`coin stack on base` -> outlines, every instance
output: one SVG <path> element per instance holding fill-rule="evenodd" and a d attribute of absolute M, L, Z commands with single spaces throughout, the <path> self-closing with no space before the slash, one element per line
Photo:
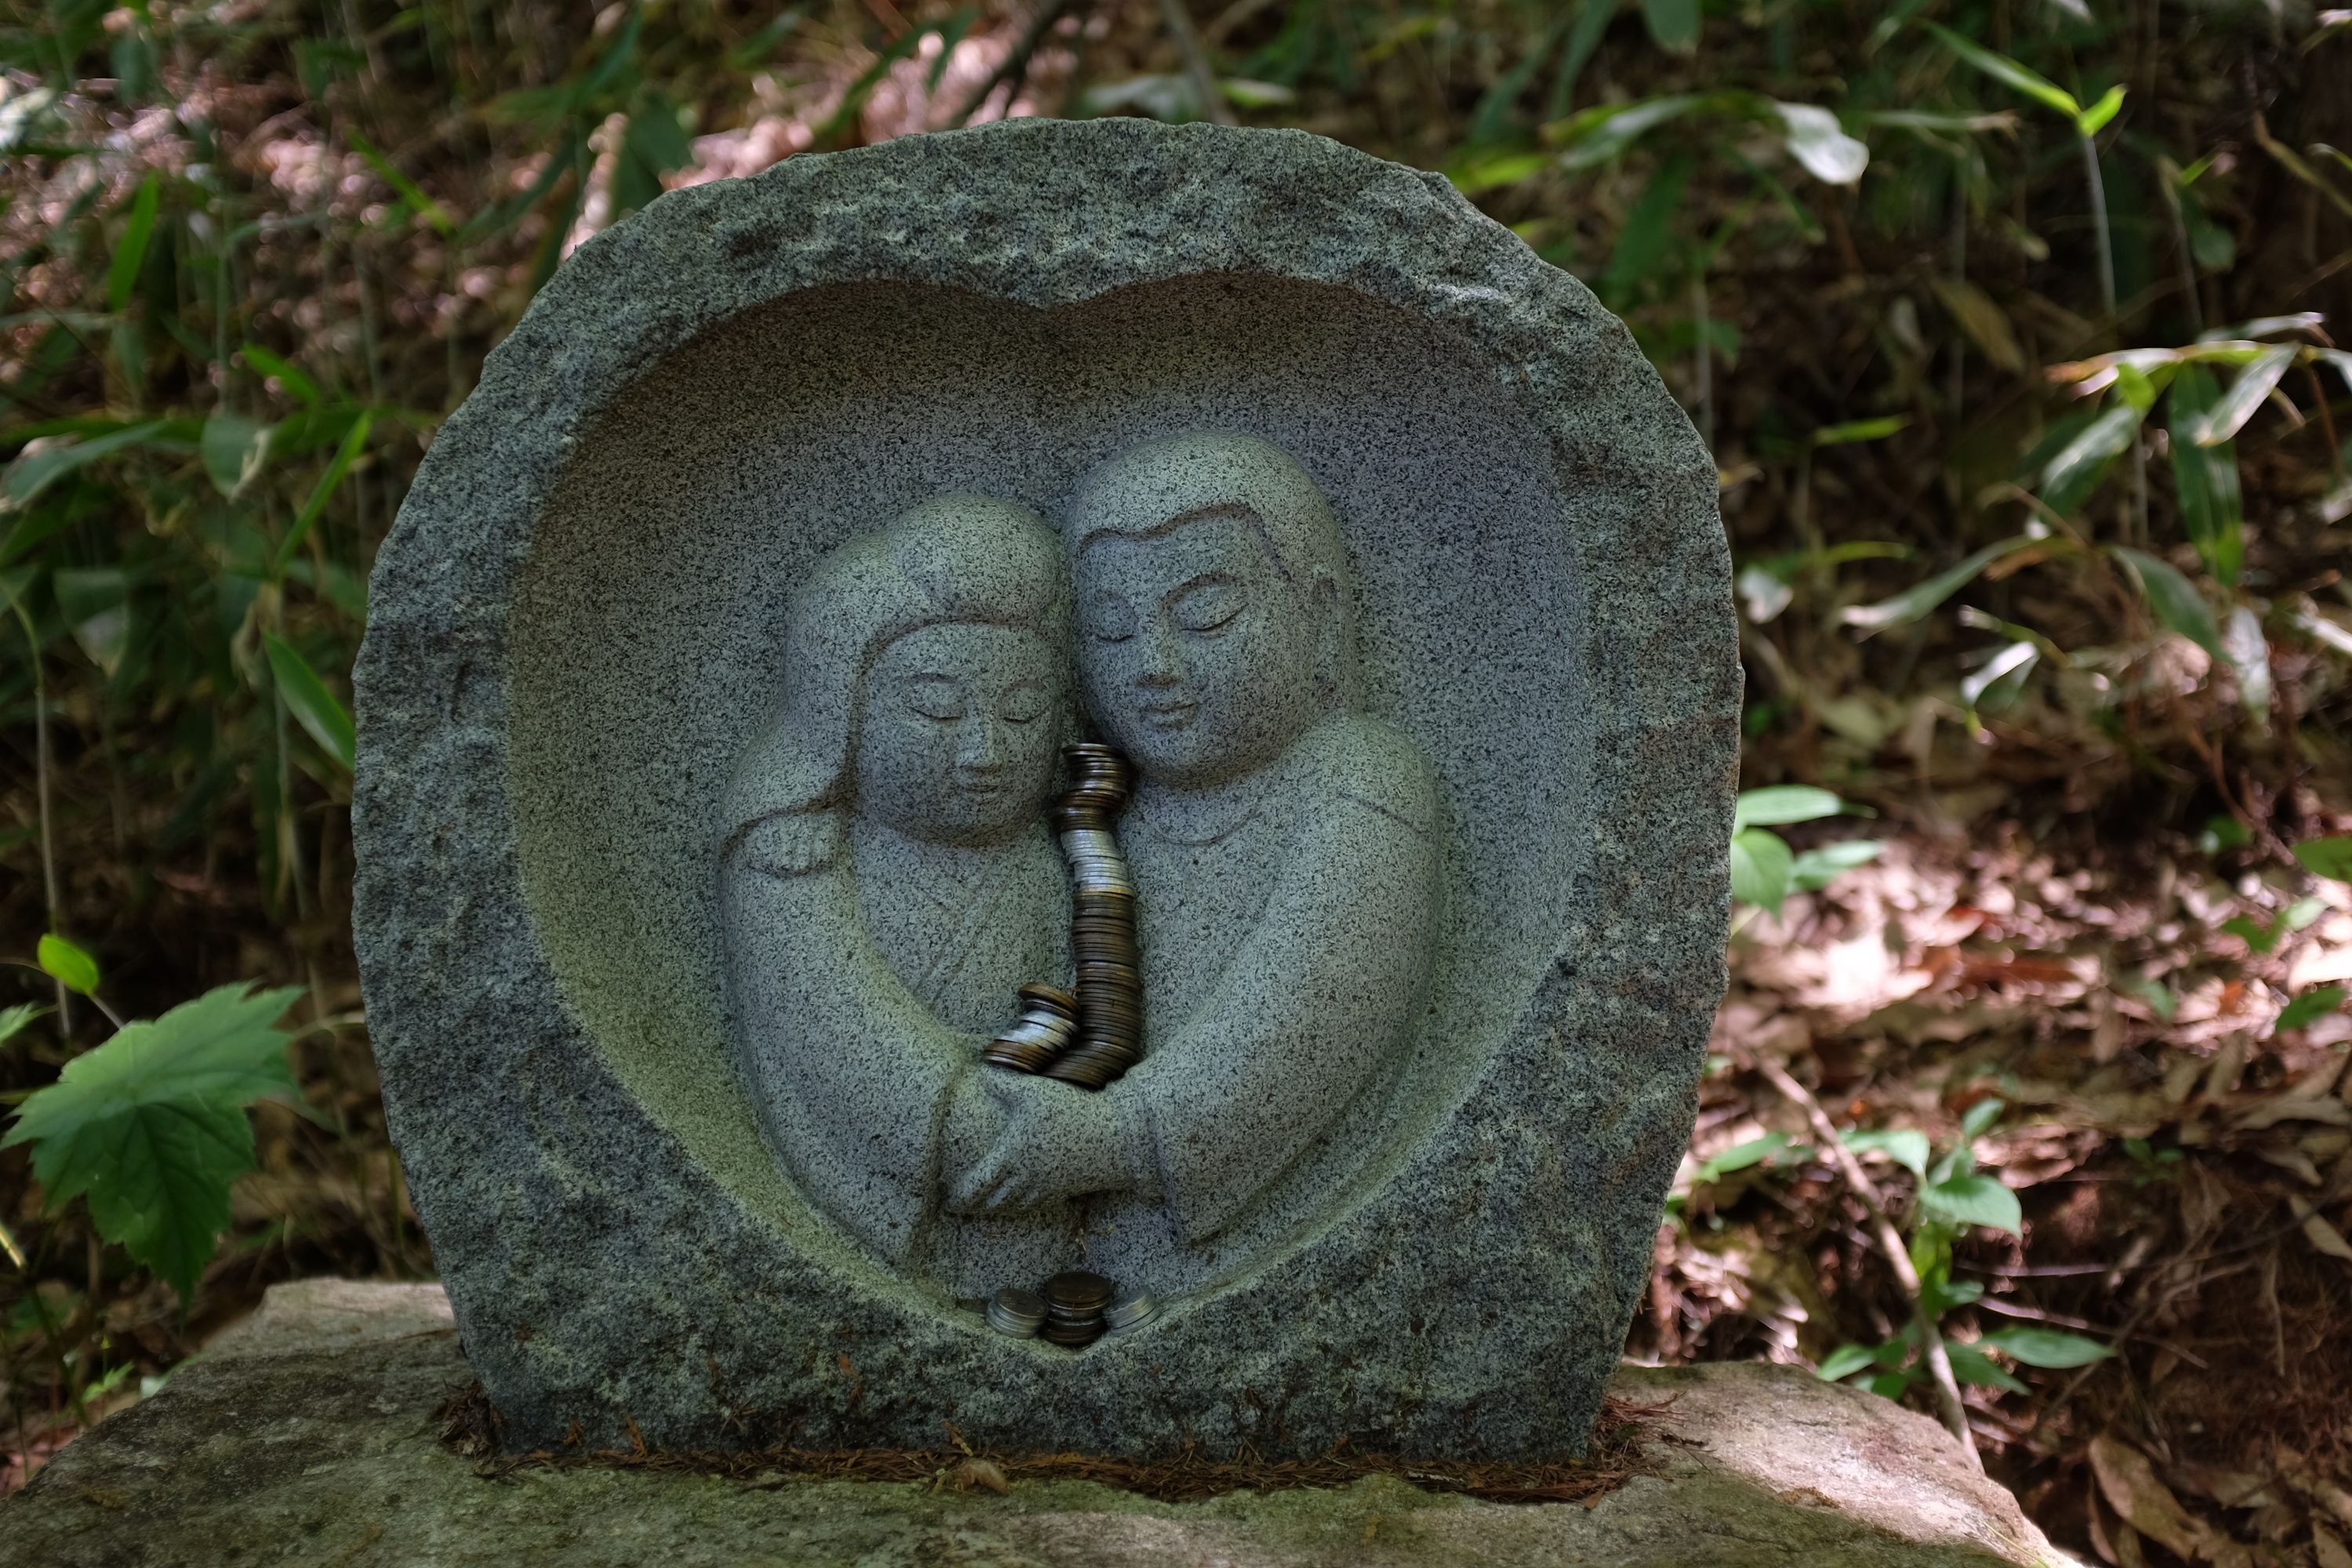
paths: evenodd
<path fill-rule="evenodd" d="M 1046 1312 L 1042 1336 L 1050 1342 L 1076 1350 L 1091 1343 L 1105 1332 L 1105 1310 L 1113 1298 L 1112 1282 L 1098 1275 L 1084 1271 L 1068 1271 L 1055 1276 L 1045 1283 L 1042 1292 Z"/>
<path fill-rule="evenodd" d="M 1068 1045 L 1077 1031 L 1078 999 L 1068 992 L 1040 983 L 1019 987 L 1024 1010 L 1018 1020 L 992 1041 L 982 1053 L 983 1061 L 1029 1074 L 1042 1071 Z"/>
<path fill-rule="evenodd" d="M 1076 968 L 1078 1040 L 1043 1068 L 1045 1075 L 1095 1090 L 1107 1086 L 1140 1060 L 1143 1016 L 1135 886 L 1110 824 L 1131 793 L 1131 777 L 1126 760 L 1109 746 L 1085 742 L 1064 748 L 1075 782 L 1055 805 L 1055 826 L 1075 884 L 1072 943 Z"/>
<path fill-rule="evenodd" d="M 986 1319 L 990 1327 L 999 1332 L 1014 1338 L 1032 1338 L 1038 1334 L 1048 1315 L 1047 1302 L 1036 1293 L 1014 1287 L 1008 1287 L 998 1291 L 986 1307 Z"/>
<path fill-rule="evenodd" d="M 1131 1331 L 1156 1317 L 1160 1310 L 1159 1300 L 1146 1291 L 1132 1291 L 1112 1302 L 1104 1311 L 1104 1321 L 1108 1332 L 1114 1338 Z"/>

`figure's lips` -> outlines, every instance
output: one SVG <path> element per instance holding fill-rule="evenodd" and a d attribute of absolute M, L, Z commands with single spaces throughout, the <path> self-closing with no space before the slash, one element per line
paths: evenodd
<path fill-rule="evenodd" d="M 1156 701 L 1139 705 L 1136 712 L 1146 727 L 1162 732 L 1175 731 L 1187 727 L 1197 716 L 1200 705 L 1197 701 L 1178 700 Z"/>
<path fill-rule="evenodd" d="M 1003 795 L 1009 786 L 1005 780 L 991 777 L 957 776 L 952 780 L 954 787 L 963 794 L 979 798 L 988 798 Z"/>

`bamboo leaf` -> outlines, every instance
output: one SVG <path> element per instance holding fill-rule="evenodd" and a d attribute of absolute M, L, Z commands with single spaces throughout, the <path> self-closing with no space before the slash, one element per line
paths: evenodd
<path fill-rule="evenodd" d="M 1923 24 L 1940 41 L 1971 67 L 2074 121 L 2083 114 L 2082 106 L 2070 93 L 2013 59 L 1985 47 L 1938 24 L 1929 22 Z"/>
<path fill-rule="evenodd" d="M 1877 605 L 1847 607 L 1841 616 L 1843 622 L 1869 633 L 1908 623 L 1927 614 L 1998 560 L 2038 542 L 2021 534 L 1982 547 L 1953 566 Z"/>
<path fill-rule="evenodd" d="M 2088 424 L 2049 461 L 2042 474 L 2039 492 L 2044 503 L 2060 515 L 2072 515 L 2093 494 L 2116 458 L 2131 447 L 2145 419 L 2144 411 L 2121 398 Z"/>
<path fill-rule="evenodd" d="M 2202 364 L 2189 363 L 2179 370 L 2171 388 L 2169 411 L 2170 458 L 2184 529 L 2210 570 L 2224 586 L 2235 586 L 2242 568 L 2243 547 L 2243 505 L 2236 453 L 2232 442 L 2200 443 L 2193 433 L 2208 418 L 2220 395 L 2217 378 Z"/>
<path fill-rule="evenodd" d="M 264 634 L 265 650 L 278 689 L 292 715 L 325 752 L 349 773 L 355 763 L 355 729 L 352 719 L 308 661 L 295 649 L 273 635 Z"/>
<path fill-rule="evenodd" d="M 2234 437 L 2277 385 L 2300 352 L 2294 345 L 2275 345 L 2264 350 L 2190 431 L 2195 445 L 2213 447 Z"/>
<path fill-rule="evenodd" d="M 2126 89 L 2120 85 L 2111 86 L 2103 96 L 2088 108 L 2082 110 L 2074 117 L 2077 132 L 2087 139 L 2095 136 L 2113 120 L 2124 102 Z"/>
<path fill-rule="evenodd" d="M 1696 52 L 1700 37 L 1701 16 L 1698 0 L 1640 0 L 1643 16 L 1653 39 L 1660 47 L 1675 54 L 1688 55 Z"/>
<path fill-rule="evenodd" d="M 1818 106 L 1775 101 L 1772 106 L 1783 123 L 1785 143 L 1791 155 L 1810 173 L 1823 182 L 1837 184 L 1852 184 L 1859 182 L 1868 166 L 1868 145 L 1843 131 L 1835 113 Z"/>
<path fill-rule="evenodd" d="M 2158 620 L 2169 629 L 2192 640 L 2219 661 L 2228 658 L 2220 630 L 2210 605 L 2188 578 L 2168 563 L 2136 550 L 2116 545 L 2112 552 L 2130 568 Z"/>
<path fill-rule="evenodd" d="M 118 313 L 128 304 L 142 268 L 156 220 L 161 191 L 160 176 L 152 170 L 146 174 L 133 196 L 131 216 L 122 239 L 110 262 L 107 283 L 108 309 Z"/>
<path fill-rule="evenodd" d="M 373 426 L 373 411 L 366 411 L 354 421 L 271 561 L 270 574 L 273 580 L 282 579 L 295 553 L 362 449 Z"/>
<path fill-rule="evenodd" d="M 1763 787 L 1741 792 L 1735 802 L 1735 832 L 1752 826 L 1795 824 L 1837 816 L 1844 810 L 1844 801 L 1829 790 L 1805 785 L 1780 785 Z"/>

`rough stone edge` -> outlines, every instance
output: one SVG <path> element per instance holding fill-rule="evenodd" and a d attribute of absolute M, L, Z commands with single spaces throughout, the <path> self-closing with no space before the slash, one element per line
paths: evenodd
<path fill-rule="evenodd" d="M 1589 1423 L 1641 1286 L 1658 1204 L 1686 1135 L 1706 1026 L 1720 991 L 1730 784 L 1737 749 L 1738 669 L 1713 464 L 1619 321 L 1433 175 L 1419 174 L 1305 134 L 1122 122 L 1023 122 L 786 163 L 753 180 L 676 192 L 582 248 L 491 357 L 482 387 L 441 431 L 377 565 L 372 622 L 358 669 L 361 760 L 353 826 L 363 850 L 355 924 L 390 1110 L 429 1231 L 450 1256 L 458 1321 L 484 1383 L 531 1428 L 579 1415 L 617 1418 L 614 1392 L 585 1377 L 566 1394 L 498 1342 L 513 1317 L 472 1289 L 470 1252 L 484 1226 L 444 1201 L 437 1173 L 501 1141 L 551 1191 L 579 1185 L 516 1130 L 520 1107 L 456 1100 L 446 1062 L 488 1042 L 572 1076 L 576 1111 L 631 1110 L 561 999 L 545 954 L 530 938 L 502 745 L 507 619 L 536 519 L 578 434 L 608 398 L 693 334 L 740 310 L 816 283 L 877 279 L 949 286 L 1045 307 L 1166 278 L 1230 270 L 1331 283 L 1449 325 L 1475 345 L 1555 445 L 1556 468 L 1577 509 L 1579 564 L 1590 599 L 1583 672 L 1595 710 L 1592 841 L 1575 901 L 1580 914 L 1523 1028 L 1413 1161 L 1430 1186 L 1465 1200 L 1493 1256 L 1521 1259 L 1533 1285 L 1557 1282 L 1533 1255 L 1550 1240 L 1596 1258 L 1591 1301 L 1530 1306 L 1585 1326 L 1580 1343 L 1533 1345 L 1545 1394 L 1473 1410 L 1494 1379 L 1474 1346 L 1433 1352 L 1408 1440 L 1453 1447 L 1470 1420 L 1486 1452 L 1531 1452 Z M 955 179 L 965 160 L 1051 137 L 1099 171 L 1115 153 L 1129 159 L 1129 227 L 1055 233 L 1047 212 L 990 209 L 987 183 Z M 1528 1229 L 1569 1161 L 1595 1170 L 1617 1200 L 1607 1214 L 1551 1217 L 1551 1238 Z M 616 1212 L 649 1197 L 672 1218 L 729 1201 L 691 1172 L 600 1195 Z M 1465 1136 L 1487 1110 L 1530 1100 L 1560 1106 L 1561 1138 Z M 690 1429 L 711 1416 L 647 1377 L 652 1423 Z M 881 1291 L 877 1326 L 936 1348 L 941 1333 Z M 918 1405 L 835 1422 L 886 1438 L 899 1422 L 931 1419 Z M 647 1164 L 677 1156 L 676 1144 L 639 1113 Z M 1297 1391 L 1301 1371 L 1268 1351 L 1254 1370 Z M 1289 1413 L 1304 1432 L 1348 1426 L 1349 1411 Z M 654 297 L 636 285 L 650 276 L 697 278 L 695 290 Z M 438 816 L 434 846 L 429 853 L 400 833 Z M 772 1226 L 743 1215 L 738 1230 L 778 1243 Z"/>

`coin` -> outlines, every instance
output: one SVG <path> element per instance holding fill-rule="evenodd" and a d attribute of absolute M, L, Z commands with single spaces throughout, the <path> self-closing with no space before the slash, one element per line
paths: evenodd
<path fill-rule="evenodd" d="M 1007 1287 L 998 1291 L 987 1305 L 986 1317 L 990 1326 L 997 1331 L 1016 1338 L 1035 1337 L 1047 1316 L 1046 1303 L 1036 1293 L 1014 1287 Z"/>
<path fill-rule="evenodd" d="M 1098 1311 L 1110 1302 L 1116 1293 L 1113 1282 L 1101 1275 L 1085 1270 L 1067 1270 L 1055 1275 L 1045 1282 L 1040 1292 L 1048 1310 L 1058 1306 L 1066 1309 Z"/>
<path fill-rule="evenodd" d="M 1158 1300 L 1146 1291 L 1132 1291 L 1112 1302 L 1104 1311 L 1104 1322 L 1108 1332 L 1115 1335 L 1130 1331 L 1157 1316 L 1160 1309 Z"/>

